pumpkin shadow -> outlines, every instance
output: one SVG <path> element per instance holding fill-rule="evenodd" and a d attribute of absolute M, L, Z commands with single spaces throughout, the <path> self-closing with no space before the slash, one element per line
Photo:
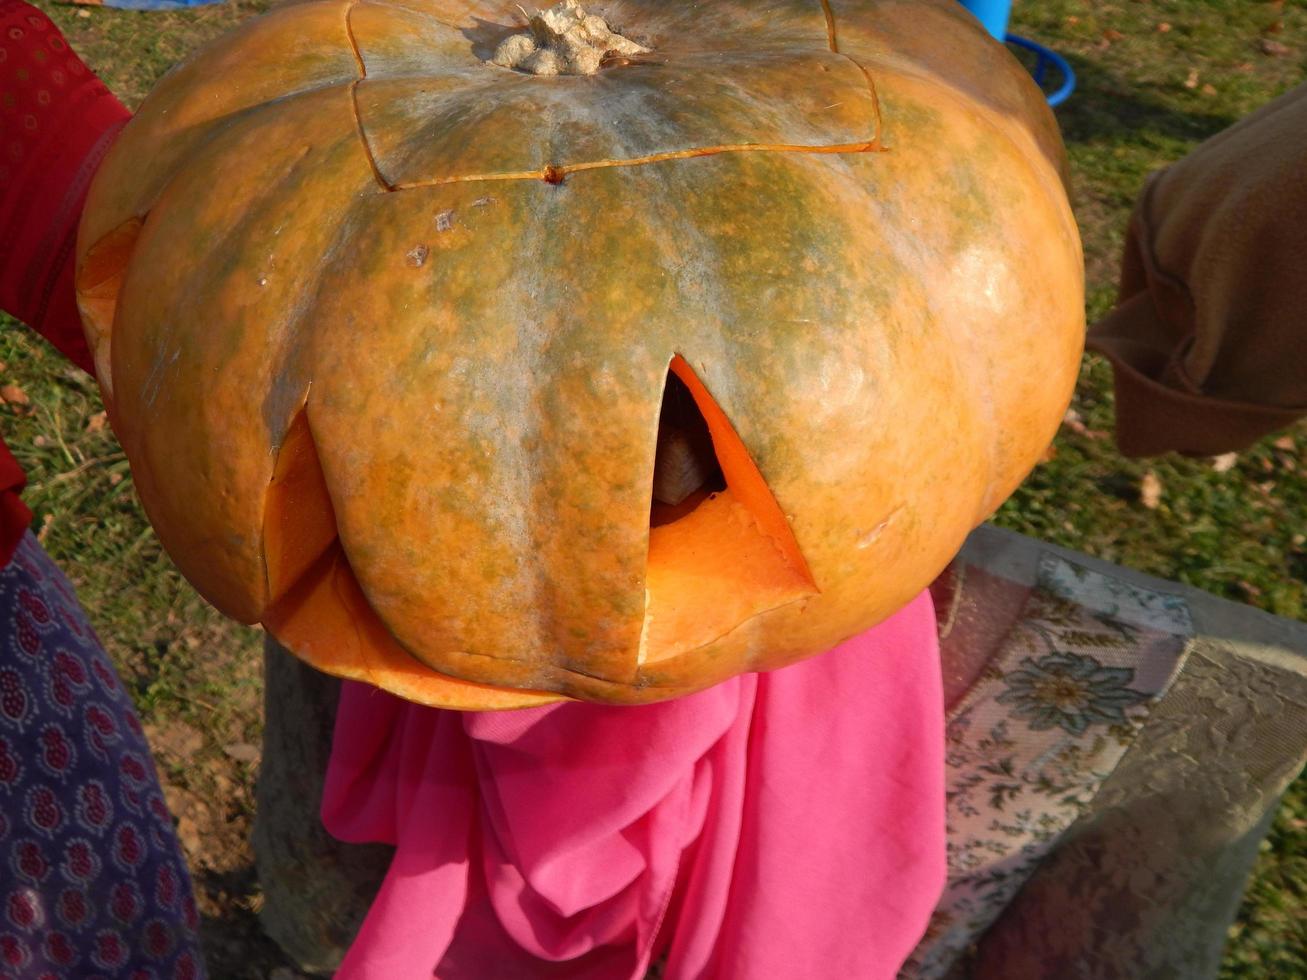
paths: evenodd
<path fill-rule="evenodd" d="M 1238 117 L 1223 113 L 1188 111 L 1172 107 L 1096 63 L 1075 55 L 1067 55 L 1067 59 L 1076 74 L 1076 90 L 1056 111 L 1064 140 L 1068 145 L 1093 143 L 1105 140 L 1144 142 L 1160 145 L 1170 141 L 1199 142 L 1232 125 Z"/>
<path fill-rule="evenodd" d="M 499 44 L 507 37 L 526 31 L 526 26 L 521 24 L 511 24 L 507 25 L 491 22 L 478 17 L 473 17 L 473 27 L 462 28 L 461 33 L 471 44 L 474 55 L 483 62 L 489 61 Z"/>

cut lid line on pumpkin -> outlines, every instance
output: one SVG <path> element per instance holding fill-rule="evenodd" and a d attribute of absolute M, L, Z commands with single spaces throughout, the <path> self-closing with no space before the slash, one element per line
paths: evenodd
<path fill-rule="evenodd" d="M 731 144 L 663 152 L 635 158 L 602 160 L 562 165 L 549 165 L 537 170 L 438 177 L 392 184 L 378 173 L 378 179 L 388 190 L 397 191 L 457 183 L 484 181 L 535 180 L 559 185 L 569 174 L 592 170 L 640 166 L 663 162 L 732 153 L 758 152 L 763 153 L 852 154 L 867 152 L 880 152 L 884 149 L 878 135 L 869 140 L 850 144 L 811 146 L 805 145 Z"/>
<path fill-rule="evenodd" d="M 344 14 L 344 25 L 347 39 L 357 66 L 359 79 L 367 78 L 367 68 L 353 28 L 352 15 L 355 8 L 358 4 L 357 0 L 346 7 Z"/>
<path fill-rule="evenodd" d="M 826 22 L 827 38 L 828 44 L 831 52 L 839 54 L 838 42 L 836 28 L 836 23 L 833 11 L 828 0 L 820 0 L 820 2 Z"/>
<path fill-rule="evenodd" d="M 347 39 L 357 67 L 358 76 L 350 85 L 350 103 L 355 125 L 356 133 L 366 159 L 376 182 L 383 191 L 389 192 L 396 189 L 384 176 L 376 160 L 364 127 L 358 99 L 358 90 L 360 83 L 368 77 L 367 68 L 353 27 L 352 18 L 353 12 L 359 1 L 355 0 L 346 7 L 344 14 L 344 26 Z"/>
<path fill-rule="evenodd" d="M 358 88 L 363 79 L 356 79 L 350 86 L 350 100 L 358 139 L 375 181 L 384 192 L 393 192 L 399 188 L 389 182 L 381 171 L 373 153 L 371 146 L 364 129 L 358 101 Z"/>
<path fill-rule="evenodd" d="M 880 135 L 883 131 L 881 109 L 876 85 L 868 68 L 860 62 L 840 51 L 838 41 L 837 22 L 829 0 L 820 0 L 821 5 L 826 22 L 828 46 L 831 52 L 845 58 L 860 70 L 866 81 L 873 108 L 877 138 L 877 149 L 887 149 L 879 144 Z"/>

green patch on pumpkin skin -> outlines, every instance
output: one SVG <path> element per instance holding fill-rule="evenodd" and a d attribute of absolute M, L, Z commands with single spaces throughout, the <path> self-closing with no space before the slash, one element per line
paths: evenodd
<path fill-rule="evenodd" d="M 884 142 L 892 150 L 897 139 L 931 140 L 944 130 L 946 122 L 939 110 L 920 101 L 896 94 L 893 98 L 883 97 L 881 101 L 882 118 L 884 122 Z"/>

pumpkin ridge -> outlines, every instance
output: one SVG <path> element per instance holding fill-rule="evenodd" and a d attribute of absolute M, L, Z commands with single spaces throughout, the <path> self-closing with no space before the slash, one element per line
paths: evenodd
<path fill-rule="evenodd" d="M 982 119 L 991 130 L 1014 148 L 1022 160 L 1029 160 L 1032 156 L 1012 135 L 1004 124 L 1000 113 L 952 87 L 947 80 L 914 62 L 894 65 L 894 74 L 910 81 L 933 86 L 937 94 L 941 94 L 951 102 Z M 1052 160 L 1039 150 L 1038 144 L 1033 144 L 1034 157 L 1046 163 L 1053 172 L 1054 182 L 1050 183 L 1042 169 L 1031 164 L 1030 168 L 1045 191 L 1050 203 L 1065 197 L 1068 190 L 1063 181 L 1058 161 Z M 1061 208 L 1063 228 L 1080 249 L 1079 233 L 1069 203 Z M 850 58 L 860 67 L 860 63 Z"/>
<path fill-rule="evenodd" d="M 509 688 L 469 681 L 435 670 L 421 661 L 384 631 L 358 585 L 338 540 L 310 564 L 293 587 L 264 613 L 264 623 L 271 632 L 284 637 L 304 660 L 324 673 L 381 687 L 383 677 L 402 671 L 398 684 L 407 698 L 430 706 L 462 710 L 486 710 L 532 706 L 562 699 L 559 693 Z M 311 611 L 311 616 L 297 615 L 302 610 Z"/>
<path fill-rule="evenodd" d="M 186 153 L 173 165 L 167 179 L 155 189 L 152 199 L 120 224 L 126 225 L 134 221 L 144 225 L 160 199 L 164 198 L 176 179 L 184 173 L 192 159 L 227 134 L 232 128 L 249 119 L 296 100 L 340 89 L 348 84 L 352 91 L 359 80 L 341 81 L 296 90 L 215 118 L 207 123 L 208 128 L 201 139 L 187 149 Z M 88 252 L 119 230 L 115 226 L 85 247 L 78 246 L 80 251 Z M 376 172 L 376 167 L 365 143 L 363 149 L 365 157 Z M 377 175 L 383 190 L 393 190 Z"/>
<path fill-rule="evenodd" d="M 254 116 L 287 104 L 296 99 L 342 88 L 354 81 L 346 76 L 315 80 L 234 108 L 230 107 L 187 123 L 188 128 L 202 132 L 193 142 L 187 141 L 183 154 L 169 159 L 161 181 L 149 181 L 152 193 L 140 196 L 123 208 L 106 209 L 101 201 L 91 201 L 87 209 L 95 218 L 100 211 L 101 220 L 83 223 L 79 230 L 79 253 L 88 249 L 111 232 L 116 226 L 133 218 L 145 221 L 159 199 L 163 197 L 175 178 L 184 171 L 195 157 L 233 127 Z M 145 104 L 120 133 L 101 167 L 101 173 L 120 170 L 119 157 L 129 160 L 142 149 L 134 138 L 138 130 L 159 124 L 148 111 L 151 107 Z M 209 42 L 188 65 L 175 67 L 159 85 L 164 86 L 182 70 L 228 53 L 222 44 L 230 38 L 233 42 L 249 32 L 244 24 L 225 37 Z M 339 5 L 328 0 L 311 0 L 274 11 L 252 23 L 271 22 L 273 18 L 288 20 Z M 175 109 L 193 111 L 194 105 L 182 101 Z M 116 214 L 109 227 L 103 227 L 105 214 Z M 139 163 L 129 163 L 126 169 L 134 171 L 139 168 Z"/>

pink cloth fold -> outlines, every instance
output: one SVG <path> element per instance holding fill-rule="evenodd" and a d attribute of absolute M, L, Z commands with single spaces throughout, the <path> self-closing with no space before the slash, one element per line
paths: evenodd
<path fill-rule="evenodd" d="M 944 884 L 943 702 L 935 619 L 925 592 L 890 620 L 822 656 L 772 673 L 742 676 L 698 694 L 651 706 L 620 708 L 571 703 L 513 712 L 463 714 L 414 706 L 363 684 L 344 684 L 322 806 L 323 824 L 340 840 L 397 844 L 391 868 L 338 975 L 343 980 L 515 977 L 609 980 L 641 977 L 655 957 L 667 954 L 666 980 L 892 978 L 920 937 Z"/>

